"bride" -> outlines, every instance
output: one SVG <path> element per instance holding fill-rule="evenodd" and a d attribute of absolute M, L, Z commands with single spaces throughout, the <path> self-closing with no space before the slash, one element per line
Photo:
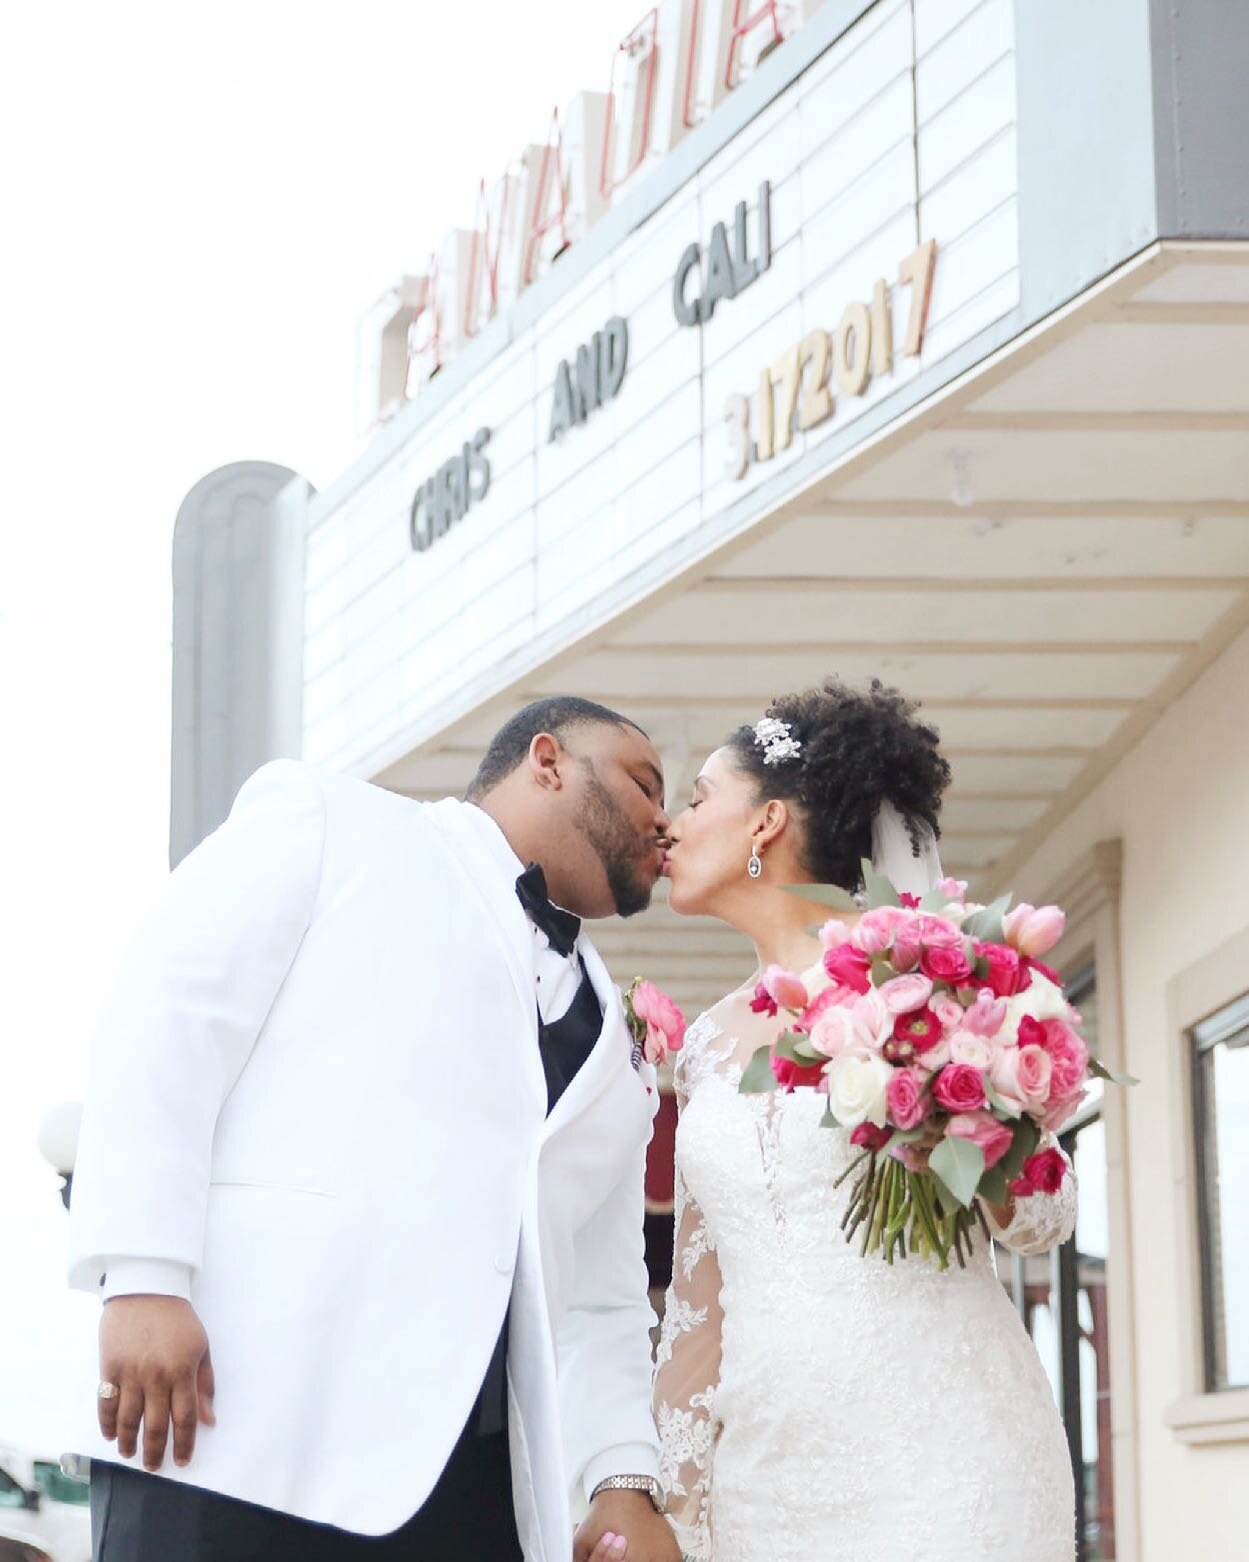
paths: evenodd
<path fill-rule="evenodd" d="M 1039 1359 L 979 1240 L 965 1271 L 910 1256 L 891 1265 L 846 1243 L 840 1225 L 850 1186 L 833 1187 L 854 1153 L 844 1130 L 819 1127 L 825 1101 L 807 1086 L 788 1094 L 739 1095 L 741 1068 L 779 1026 L 751 1009 L 755 976 L 693 1023 L 677 1061 L 676 1240 L 654 1388 L 669 1512 L 686 1558 L 728 1562 L 1073 1562 L 1074 1482 L 1062 1427 Z M 713 914 L 751 938 L 761 970 L 774 962 L 804 975 L 810 991 L 823 977 L 811 905 L 783 887 L 813 880 L 858 889 L 865 856 L 901 890 L 923 892 L 940 876 L 935 849 L 940 799 L 950 775 L 935 734 L 899 694 L 874 682 L 865 692 L 828 680 L 822 688 L 774 701 L 759 728 L 741 727 L 704 764 L 689 806 L 671 829 L 671 905 L 681 914 Z M 998 1241 L 1014 1251 L 1039 1254 L 1068 1237 L 1075 1221 L 1072 1175 L 1056 1195 L 1035 1194 L 986 1211 Z"/>

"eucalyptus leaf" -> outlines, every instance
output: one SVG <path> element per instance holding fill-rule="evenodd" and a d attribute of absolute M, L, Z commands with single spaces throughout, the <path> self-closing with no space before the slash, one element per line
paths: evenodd
<path fill-rule="evenodd" d="M 969 1140 L 947 1135 L 932 1151 L 929 1162 L 930 1167 L 964 1208 L 969 1207 L 985 1169 L 983 1149 Z"/>
<path fill-rule="evenodd" d="M 777 1037 L 774 1045 L 776 1054 L 781 1057 L 808 1067 L 815 1059 L 817 1055 L 813 1053 L 807 1055 L 798 1050 L 800 1044 L 810 1045 L 806 1033 L 786 1030 Z"/>
<path fill-rule="evenodd" d="M 824 1113 L 820 1120 L 819 1126 L 822 1128 L 836 1128 L 840 1126 L 836 1118 L 832 1113 L 830 1108 L 826 1105 Z"/>
<path fill-rule="evenodd" d="M 941 913 L 951 902 L 951 897 L 939 888 L 933 887 L 924 894 L 920 901 L 919 910 L 926 913 Z"/>
<path fill-rule="evenodd" d="M 938 1174 L 932 1171 L 930 1162 L 930 1176 L 936 1196 L 942 1215 L 948 1217 L 954 1215 L 961 1207 L 956 1197 Z"/>
<path fill-rule="evenodd" d="M 1088 1065 L 1090 1073 L 1106 1081 L 1122 1086 L 1135 1086 L 1140 1082 L 1136 1077 L 1125 1074 L 1118 1074 L 1110 1070 L 1097 1059 L 1090 1055 L 1088 1059 Z"/>
<path fill-rule="evenodd" d="M 900 906 L 901 902 L 898 893 L 890 881 L 875 872 L 869 859 L 863 858 L 860 863 L 869 908 L 873 909 L 885 906 Z"/>
<path fill-rule="evenodd" d="M 889 980 L 897 976 L 897 971 L 889 961 L 884 954 L 876 954 L 871 958 L 870 967 L 870 977 L 873 985 L 879 987 Z"/>
<path fill-rule="evenodd" d="M 999 1164 L 1008 1182 L 1013 1180 L 1020 1175 L 1023 1163 L 1036 1150 L 1040 1137 L 1040 1133 L 1032 1119 L 1022 1116 L 1015 1127 L 1012 1145 Z"/>
<path fill-rule="evenodd" d="M 1003 919 L 1009 908 L 1012 896 L 1008 893 L 996 899 L 989 905 L 969 916 L 963 925 L 963 931 L 970 936 L 985 942 L 1000 943 L 1004 940 Z"/>
<path fill-rule="evenodd" d="M 766 1093 L 776 1089 L 776 1080 L 771 1067 L 771 1048 L 766 1045 L 757 1049 L 743 1072 L 739 1087 L 740 1093 Z"/>
<path fill-rule="evenodd" d="M 850 894 L 841 886 L 814 884 L 782 885 L 786 891 L 806 899 L 815 901 L 832 909 L 855 913 L 861 909 Z"/>
<path fill-rule="evenodd" d="M 1000 1206 L 1005 1206 L 1009 1193 L 1007 1181 L 1000 1164 L 985 1171 L 979 1186 L 980 1195 L 990 1203 Z"/>

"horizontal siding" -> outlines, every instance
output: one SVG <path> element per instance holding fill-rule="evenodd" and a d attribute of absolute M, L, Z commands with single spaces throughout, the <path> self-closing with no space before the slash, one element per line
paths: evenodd
<path fill-rule="evenodd" d="M 526 330 L 331 514 L 319 514 L 308 539 L 305 618 L 305 753 L 347 767 L 454 702 L 457 692 L 496 668 L 511 675 L 524 666 L 533 640 L 592 623 L 635 575 L 714 524 L 724 512 L 1014 306 L 1018 299 L 1012 0 L 882 0 L 588 276 Z M 833 331 L 849 302 L 868 299 L 878 276 L 890 283 L 895 349 L 902 344 L 910 291 L 897 286 L 898 265 L 922 236 L 940 243 L 928 330 L 921 359 L 895 357 L 894 372 L 870 381 L 863 396 L 837 399 L 833 416 L 737 482 L 726 477 L 725 400 L 732 393 L 756 398 L 760 372 L 814 326 Z M 672 316 L 672 278 L 681 252 L 748 203 L 750 246 L 756 248 L 758 186 L 772 184 L 772 267 L 700 330 L 678 328 Z M 616 313 L 629 320 L 629 366 L 619 396 L 555 442 L 548 440 L 555 370 Z M 407 517 L 415 490 L 483 424 L 490 429 L 491 492 L 430 551 L 411 553 Z"/>

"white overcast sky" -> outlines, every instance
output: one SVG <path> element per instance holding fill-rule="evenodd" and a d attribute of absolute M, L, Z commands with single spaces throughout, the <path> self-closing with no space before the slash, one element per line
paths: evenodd
<path fill-rule="evenodd" d="M 199 476 L 230 460 L 261 458 L 288 465 L 325 486 L 360 448 L 354 425 L 357 320 L 394 277 L 418 266 L 447 226 L 471 224 L 478 177 L 495 175 L 578 89 L 604 89 L 615 43 L 647 8 L 642 0 L 338 0 L 164 0 L 160 3 L 72 1 L 9 8 L 0 63 L 0 479 L 0 1432 L 0 1439 L 58 1453 L 66 1438 L 72 1336 L 92 1333 L 97 1304 L 64 1288 L 64 1221 L 55 1178 L 35 1152 L 36 1126 L 50 1105 L 82 1094 L 91 1024 L 124 940 L 166 872 L 169 757 L 170 538 L 178 503 Z"/>

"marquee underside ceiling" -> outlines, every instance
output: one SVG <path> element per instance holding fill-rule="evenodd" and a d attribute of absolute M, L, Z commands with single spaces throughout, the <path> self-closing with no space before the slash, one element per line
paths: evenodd
<path fill-rule="evenodd" d="M 878 676 L 920 699 L 940 730 L 955 776 L 944 814 L 946 866 L 984 891 L 1002 885 L 1249 620 L 1249 247 L 1169 246 L 964 377 L 909 420 L 649 602 L 595 632 L 390 768 L 379 781 L 420 798 L 461 791 L 489 734 L 515 705 L 544 693 L 572 691 L 619 706 L 649 729 L 664 755 L 671 803 L 683 804 L 700 763 L 735 724 L 756 720 L 769 696 L 834 674 L 852 681 Z M 659 904 L 642 918 L 602 925 L 597 941 L 620 981 L 645 971 L 694 1012 L 749 976 L 753 958 L 740 939 L 709 923 L 680 921 Z"/>

